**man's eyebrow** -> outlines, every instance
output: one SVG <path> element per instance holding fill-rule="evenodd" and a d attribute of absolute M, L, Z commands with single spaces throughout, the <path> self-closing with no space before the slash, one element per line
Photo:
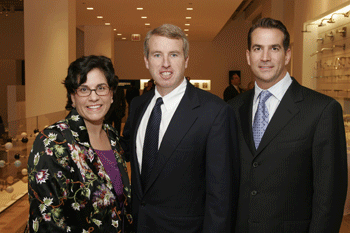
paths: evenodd
<path fill-rule="evenodd" d="M 161 53 L 162 52 L 155 50 L 157 51 L 150 51 L 151 54 L 157 53 Z"/>
<path fill-rule="evenodd" d="M 270 47 L 277 47 L 281 48 L 282 46 L 279 44 L 274 44 Z"/>
<path fill-rule="evenodd" d="M 273 47 L 273 48 L 277 47 L 281 48 L 282 46 L 279 44 L 271 44 L 273 45 L 269 45 L 269 47 Z M 251 46 L 252 48 L 255 47 L 263 47 L 263 46 L 259 44 L 255 44 Z"/>

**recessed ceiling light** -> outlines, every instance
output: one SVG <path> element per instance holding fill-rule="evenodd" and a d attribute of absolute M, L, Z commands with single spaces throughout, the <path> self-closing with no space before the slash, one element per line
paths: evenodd
<path fill-rule="evenodd" d="M 126 38 L 124 37 L 121 39 L 126 40 Z"/>
<path fill-rule="evenodd" d="M 147 16 L 143 16 L 140 18 L 145 19 L 147 18 Z"/>
<path fill-rule="evenodd" d="M 185 26 L 190 26 L 190 24 L 185 24 Z"/>
<path fill-rule="evenodd" d="M 189 29 L 184 29 L 184 31 L 189 31 Z"/>
<path fill-rule="evenodd" d="M 186 17 L 186 19 L 191 19 L 191 17 Z"/>
<path fill-rule="evenodd" d="M 143 8 L 137 8 L 137 10 L 143 10 Z"/>
<path fill-rule="evenodd" d="M 193 10 L 193 8 L 187 8 L 187 10 Z"/>
<path fill-rule="evenodd" d="M 110 23 L 105 23 L 105 25 L 110 25 Z"/>
<path fill-rule="evenodd" d="M 123 34 L 119 33 L 118 32 L 117 36 L 121 36 Z"/>
<path fill-rule="evenodd" d="M 149 23 L 145 23 L 146 26 L 149 26 L 151 24 Z"/>
<path fill-rule="evenodd" d="M 104 17 L 102 16 L 98 16 L 96 17 L 102 19 Z"/>
<path fill-rule="evenodd" d="M 91 7 L 87 7 L 87 10 L 93 10 L 95 8 Z"/>
<path fill-rule="evenodd" d="M 118 29 L 113 29 L 115 31 Z"/>

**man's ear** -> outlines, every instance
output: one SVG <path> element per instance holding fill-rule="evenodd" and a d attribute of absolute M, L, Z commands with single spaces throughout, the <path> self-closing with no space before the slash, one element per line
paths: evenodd
<path fill-rule="evenodd" d="M 285 65 L 288 65 L 289 61 L 290 63 L 291 57 L 291 52 L 290 48 L 288 48 L 285 55 Z"/>
<path fill-rule="evenodd" d="M 246 57 L 248 65 L 250 66 L 250 52 L 247 48 L 246 53 Z"/>
<path fill-rule="evenodd" d="M 185 68 L 187 68 L 188 64 L 189 56 L 187 56 L 187 58 L 185 60 Z"/>
<path fill-rule="evenodd" d="M 148 70 L 149 68 L 149 62 L 147 57 L 145 55 L 144 57 L 145 65 Z"/>

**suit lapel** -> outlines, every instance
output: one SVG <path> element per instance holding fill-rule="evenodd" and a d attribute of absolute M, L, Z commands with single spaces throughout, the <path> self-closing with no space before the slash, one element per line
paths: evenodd
<path fill-rule="evenodd" d="M 152 170 L 149 182 L 146 188 L 144 193 L 146 193 L 149 188 L 156 179 L 164 167 L 167 162 L 173 154 L 177 147 L 189 130 L 198 117 L 198 111 L 195 110 L 199 108 L 199 100 L 196 92 L 194 86 L 187 81 L 187 87 L 185 93 L 176 110 L 170 122 L 168 127 L 162 140 L 156 160 Z"/>
<path fill-rule="evenodd" d="M 239 109 L 240 119 L 243 136 L 245 140 L 246 143 L 250 149 L 253 155 L 254 153 L 255 155 L 255 149 L 253 141 L 252 130 L 252 108 L 254 95 L 254 91 L 250 91 L 249 95 L 248 96 L 245 100 L 241 107 Z"/>
<path fill-rule="evenodd" d="M 288 123 L 299 111 L 299 109 L 295 103 L 303 99 L 300 87 L 302 87 L 293 79 L 292 83 L 283 97 L 272 118 L 265 132 L 258 148 L 256 154 L 257 155 L 262 152 L 265 147 L 271 142 Z"/>
<path fill-rule="evenodd" d="M 135 116 L 133 119 L 132 125 L 135 125 L 134 130 L 135 131 L 131 134 L 135 136 L 131 139 L 135 142 L 136 142 L 137 134 L 140 123 L 145 112 L 148 106 L 154 95 L 154 90 L 152 90 L 152 94 L 147 97 L 143 101 L 137 108 L 135 111 Z M 139 187 L 134 190 L 138 190 L 141 192 L 137 192 L 138 195 L 141 200 L 142 194 L 141 178 L 140 173 L 136 149 L 136 145 L 134 149 L 133 147 L 134 153 L 132 153 L 134 157 L 134 159 L 133 157 L 134 163 L 132 165 L 134 170 L 137 175 L 135 178 L 136 178 L 136 183 L 132 185 L 136 185 Z"/>

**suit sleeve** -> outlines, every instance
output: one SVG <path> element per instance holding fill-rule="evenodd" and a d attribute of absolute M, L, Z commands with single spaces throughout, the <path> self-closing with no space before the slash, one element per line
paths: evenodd
<path fill-rule="evenodd" d="M 207 188 L 205 214 L 203 232 L 231 232 L 231 228 L 233 228 L 233 216 L 235 211 L 236 196 L 234 196 L 234 187 L 238 187 L 238 163 L 233 162 L 238 155 L 237 150 L 237 140 L 236 135 L 235 122 L 232 118 L 234 116 L 231 109 L 227 104 L 221 110 L 214 121 L 211 128 L 207 142 L 206 149 L 206 184 Z"/>
<path fill-rule="evenodd" d="M 309 232 L 316 233 L 320 233 L 339 232 L 342 219 L 344 206 L 347 190 L 347 157 L 345 133 L 341 105 L 333 99 L 324 110 L 317 124 L 314 136 L 312 149 L 313 165 L 313 188 L 314 188 L 312 216 Z"/>

